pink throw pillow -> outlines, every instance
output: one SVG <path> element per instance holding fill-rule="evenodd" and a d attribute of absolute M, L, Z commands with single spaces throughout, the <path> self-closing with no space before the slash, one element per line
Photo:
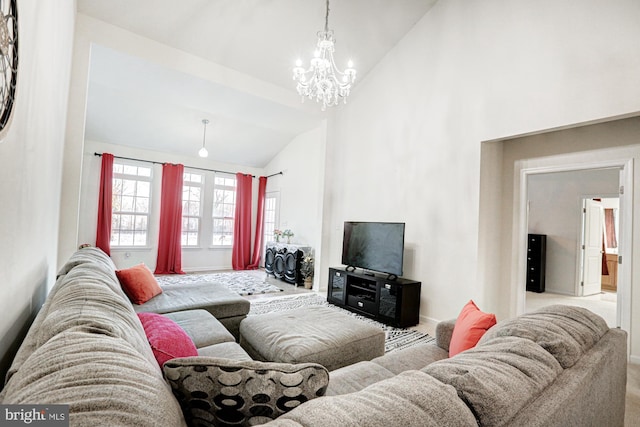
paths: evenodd
<path fill-rule="evenodd" d="M 172 320 L 167 317 L 154 313 L 137 313 L 142 324 L 156 360 L 161 368 L 166 361 L 180 357 L 185 357 L 198 356 L 198 352 L 192 340 L 180 326 Z"/>
<path fill-rule="evenodd" d="M 487 330 L 496 324 L 496 318 L 494 314 L 485 313 L 480 310 L 473 301 L 469 301 L 463 308 L 456 321 L 452 335 L 449 348 L 449 356 L 451 357 L 461 352 L 474 347 Z"/>
<path fill-rule="evenodd" d="M 139 265 L 126 269 L 116 270 L 116 274 L 124 291 L 133 303 L 138 304 L 142 304 L 159 294 L 163 292 L 150 269 L 144 263 Z"/>

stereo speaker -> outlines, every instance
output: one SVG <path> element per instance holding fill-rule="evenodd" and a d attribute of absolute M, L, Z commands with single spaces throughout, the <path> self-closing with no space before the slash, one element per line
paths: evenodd
<path fill-rule="evenodd" d="M 285 266 L 285 254 L 280 252 L 275 255 L 275 257 L 273 265 L 273 273 L 276 278 L 281 279 L 285 276 L 286 267 Z"/>
<path fill-rule="evenodd" d="M 285 253 L 284 262 L 285 260 L 285 281 L 294 284 L 300 284 L 304 281 L 300 272 L 301 264 L 303 255 L 301 250 L 295 250 L 297 251 L 289 252 Z"/>
<path fill-rule="evenodd" d="M 265 272 L 268 274 L 273 274 L 274 272 L 274 265 L 276 254 L 276 249 L 272 247 L 268 247 L 265 252 Z"/>

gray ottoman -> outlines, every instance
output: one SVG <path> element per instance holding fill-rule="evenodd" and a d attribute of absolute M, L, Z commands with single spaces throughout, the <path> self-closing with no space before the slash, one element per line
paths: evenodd
<path fill-rule="evenodd" d="M 382 329 L 331 308 L 320 306 L 314 306 L 248 317 L 240 323 L 240 344 L 254 360 L 288 363 L 314 362 L 325 366 L 329 371 L 358 362 L 375 358 L 384 354 L 385 334 Z"/>

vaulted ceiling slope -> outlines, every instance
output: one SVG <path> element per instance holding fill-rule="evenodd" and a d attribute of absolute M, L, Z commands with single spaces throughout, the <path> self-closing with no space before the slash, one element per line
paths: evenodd
<path fill-rule="evenodd" d="M 283 105 L 203 79 L 101 46 L 92 49 L 87 110 L 86 138 L 103 142 L 194 156 L 202 143 L 202 118 L 211 120 L 207 130 L 207 147 L 217 161 L 262 168 L 297 135 L 318 126 L 324 115 L 314 108 Z M 324 27 L 326 2 L 321 0 L 182 0 L 178 2 L 167 0 L 78 0 L 78 12 L 139 35 L 288 90 L 296 92 L 290 71 L 297 57 L 307 64 L 316 42 L 316 32 Z M 329 27 L 335 31 L 338 68 L 344 68 L 348 59 L 353 59 L 358 72 L 357 84 L 434 4 L 437 0 L 333 0 L 330 5 Z"/>

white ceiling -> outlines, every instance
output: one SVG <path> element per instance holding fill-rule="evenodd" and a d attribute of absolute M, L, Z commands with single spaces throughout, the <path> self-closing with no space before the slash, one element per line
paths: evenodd
<path fill-rule="evenodd" d="M 93 140 L 196 157 L 202 144 L 203 118 L 212 120 L 207 129 L 207 146 L 212 160 L 263 168 L 294 136 L 318 126 L 324 115 L 319 108 L 293 107 L 248 94 L 192 75 L 165 68 L 157 64 L 100 46 L 92 48 L 87 111 L 86 137 Z M 315 46 L 316 32 L 324 27 L 325 2 L 319 0 L 118 0 L 77 0 L 79 12 L 153 40 L 295 92 L 290 70 L 298 57 L 306 64 Z M 356 93 L 359 82 L 438 0 L 333 0 L 330 5 L 329 26 L 335 32 L 337 65 L 343 70 L 348 59 L 353 59 L 359 76 L 351 93 Z"/>

